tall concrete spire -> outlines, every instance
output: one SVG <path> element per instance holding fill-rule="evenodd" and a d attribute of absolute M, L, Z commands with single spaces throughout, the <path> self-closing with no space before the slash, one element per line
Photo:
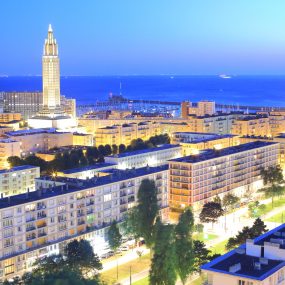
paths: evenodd
<path fill-rule="evenodd" d="M 43 109 L 42 114 L 52 117 L 56 116 L 60 114 L 60 72 L 58 52 L 58 46 L 55 38 L 53 32 L 51 25 L 49 25 L 47 38 L 45 39 L 43 53 L 42 61 L 43 83 Z"/>

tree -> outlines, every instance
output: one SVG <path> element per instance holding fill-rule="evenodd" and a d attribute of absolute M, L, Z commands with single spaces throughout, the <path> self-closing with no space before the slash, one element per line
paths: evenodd
<path fill-rule="evenodd" d="M 175 265 L 175 250 L 174 239 L 175 241 L 174 229 L 172 225 L 163 225 L 158 218 L 158 220 L 156 224 L 156 228 L 157 226 L 155 241 L 153 249 L 154 253 L 151 263 L 149 279 L 151 285 L 159 285 L 164 284 L 171 285 L 175 285 L 176 280 Z"/>
<path fill-rule="evenodd" d="M 247 239 L 253 239 L 261 235 L 267 231 L 266 227 L 263 221 L 259 218 L 257 218 L 251 228 L 247 226 L 245 227 L 240 231 L 238 233 L 235 237 L 231 237 L 228 241 L 226 248 L 229 250 L 236 247 L 241 245 L 241 244 L 245 243 Z"/>
<path fill-rule="evenodd" d="M 119 153 L 122 153 L 126 151 L 126 146 L 124 144 L 120 144 L 119 147 Z"/>
<path fill-rule="evenodd" d="M 99 145 L 98 148 L 99 153 L 99 157 L 102 156 L 103 156 L 103 157 L 107 155 L 106 148 L 105 150 L 105 146 L 101 145 Z"/>
<path fill-rule="evenodd" d="M 47 166 L 47 162 L 44 160 L 34 155 L 31 155 L 24 159 L 24 163 L 28 165 L 38 166 L 42 169 L 40 170 L 46 170 Z"/>
<path fill-rule="evenodd" d="M 210 258 L 210 250 L 207 249 L 205 243 L 201 241 L 197 240 L 194 240 L 193 245 L 194 263 L 194 271 L 198 273 L 202 272 L 201 271 L 200 267 L 204 264 L 208 262 Z"/>
<path fill-rule="evenodd" d="M 112 153 L 112 149 L 110 145 L 108 144 L 106 144 L 105 147 L 105 151 L 106 155 L 111 155 Z"/>
<path fill-rule="evenodd" d="M 16 156 L 9 156 L 7 160 L 11 168 L 25 164 L 24 163 L 24 162 L 20 157 Z"/>
<path fill-rule="evenodd" d="M 236 196 L 230 193 L 229 193 L 225 195 L 222 200 L 222 205 L 224 206 L 225 210 L 226 213 L 229 209 L 231 209 L 238 203 L 240 199 Z"/>
<path fill-rule="evenodd" d="M 200 214 L 200 219 L 202 223 L 210 223 L 210 221 L 213 225 L 216 221 L 217 223 L 218 218 L 222 216 L 224 212 L 220 203 L 213 202 L 209 202 L 205 204 L 204 205 Z"/>
<path fill-rule="evenodd" d="M 68 243 L 65 249 L 65 255 L 68 266 L 71 270 L 76 271 L 80 270 L 83 274 L 85 276 L 90 273 L 97 273 L 98 270 L 102 269 L 102 265 L 99 258 L 98 257 L 94 252 L 92 247 L 88 241 L 83 239 L 79 241 L 77 240 L 71 241 L 73 242 Z"/>
<path fill-rule="evenodd" d="M 136 240 L 137 240 L 140 238 L 138 226 L 137 220 L 138 222 L 138 211 L 137 207 L 134 207 L 129 210 L 128 211 L 123 223 L 122 226 L 124 233 L 124 235 L 132 237 Z"/>
<path fill-rule="evenodd" d="M 108 241 L 110 248 L 116 252 L 117 250 L 120 246 L 122 242 L 122 235 L 121 235 L 116 221 L 113 221 L 111 225 L 108 230 L 107 234 L 108 238 Z"/>
<path fill-rule="evenodd" d="M 154 181 L 149 179 L 143 179 L 138 191 L 137 202 L 137 214 L 136 212 L 137 218 L 137 225 L 138 235 L 144 238 L 146 245 L 150 248 L 153 246 L 154 242 L 155 224 L 159 209 L 157 201 L 157 195 L 158 191 Z"/>
<path fill-rule="evenodd" d="M 276 166 L 270 166 L 266 169 L 262 168 L 260 173 L 263 180 L 263 182 L 266 187 L 260 190 L 260 192 L 263 192 L 267 198 L 271 198 L 272 200 L 272 209 L 274 205 L 274 197 L 284 195 L 285 191 L 285 187 L 279 185 L 284 182 L 283 172 L 280 166 L 278 165 Z"/>
<path fill-rule="evenodd" d="M 176 263 L 176 270 L 181 280 L 182 284 L 186 284 L 187 279 L 194 270 L 194 257 L 192 237 L 193 230 L 194 224 L 194 219 L 193 214 L 190 208 L 188 208 L 180 215 L 178 224 L 175 228 L 175 241 Z"/>
<path fill-rule="evenodd" d="M 119 149 L 117 145 L 115 144 L 113 144 L 112 147 L 112 153 L 113 155 L 117 154 Z"/>

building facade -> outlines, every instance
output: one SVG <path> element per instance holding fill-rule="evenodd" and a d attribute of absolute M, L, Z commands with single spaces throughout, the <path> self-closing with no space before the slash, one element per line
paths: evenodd
<path fill-rule="evenodd" d="M 170 168 L 170 206 L 179 209 L 192 205 L 194 210 L 200 209 L 204 203 L 211 201 L 217 195 L 222 196 L 227 193 L 231 192 L 239 197 L 253 193 L 263 186 L 260 171 L 262 167 L 266 168 L 270 166 L 274 166 L 278 164 L 278 143 L 273 143 L 257 141 L 258 142 L 249 143 L 218 150 L 206 150 L 198 154 L 175 159 L 169 162 Z"/>
<path fill-rule="evenodd" d="M 40 168 L 38 167 L 27 165 L 23 165 L 25 166 L 20 166 L 9 169 L 4 170 L 0 170 L 0 188 L 1 198 L 17 195 L 23 193 L 31 192 L 36 190 L 35 187 L 35 179 L 40 177 Z"/>
<path fill-rule="evenodd" d="M 0 139 L 0 169 L 6 169 L 10 167 L 8 161 L 7 161 L 9 157 L 13 156 L 17 156 L 20 157 L 21 155 L 21 153 L 20 142 L 16 141 L 16 140 L 4 138 L 5 139 Z"/>
<path fill-rule="evenodd" d="M 0 229 L 1 234 L 0 253 L 0 278 L 3 280 L 17 275 L 21 275 L 25 272 L 31 270 L 36 259 L 55 253 L 63 252 L 65 245 L 72 240 L 83 238 L 89 240 L 96 253 L 100 254 L 100 244 L 106 234 L 106 230 L 113 220 L 121 221 L 128 210 L 136 204 L 138 189 L 142 180 L 147 178 L 154 180 L 158 188 L 158 201 L 162 218 L 167 218 L 168 212 L 168 167 L 158 167 L 156 168 L 144 168 L 126 172 L 115 170 L 107 176 L 85 180 L 62 178 L 55 180 L 46 178 L 37 180 L 37 191 L 11 197 L 9 201 L 5 198 L 0 200 L 0 214 L 1 218 Z"/>

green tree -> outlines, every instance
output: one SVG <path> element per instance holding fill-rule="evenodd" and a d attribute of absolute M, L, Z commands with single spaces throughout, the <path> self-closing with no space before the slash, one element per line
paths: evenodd
<path fill-rule="evenodd" d="M 174 227 L 171 225 L 164 225 L 159 221 L 157 221 L 156 226 L 157 227 L 155 241 L 153 250 L 154 254 L 151 261 L 151 265 L 150 269 L 149 280 L 151 285 L 160 285 L 164 284 L 169 285 L 174 285 L 176 281 L 175 262 L 176 258 L 175 251 L 175 240 Z"/>
<path fill-rule="evenodd" d="M 112 147 L 112 154 L 114 155 L 118 153 L 119 149 L 117 145 L 115 144 L 113 144 Z"/>
<path fill-rule="evenodd" d="M 140 238 L 138 226 L 137 222 L 138 220 L 138 211 L 137 207 L 134 207 L 129 210 L 128 211 L 123 223 L 122 226 L 124 233 L 125 236 L 133 237 L 136 241 L 137 240 Z"/>
<path fill-rule="evenodd" d="M 99 145 L 98 148 L 99 153 L 99 157 L 102 156 L 103 156 L 103 157 L 107 155 L 107 153 L 104 145 Z"/>
<path fill-rule="evenodd" d="M 274 205 L 274 199 L 275 197 L 279 197 L 282 195 L 284 195 L 285 189 L 283 186 L 279 186 L 284 182 L 283 172 L 280 166 L 278 165 L 276 166 L 270 166 L 267 168 L 262 168 L 260 173 L 263 180 L 263 182 L 266 187 L 260 190 L 260 192 L 263 192 L 267 198 L 271 198 L 272 200 L 272 209 Z"/>
<path fill-rule="evenodd" d="M 108 237 L 108 241 L 110 248 L 116 252 L 120 246 L 122 242 L 122 235 L 121 235 L 116 221 L 113 221 L 111 225 L 108 230 L 107 235 Z"/>
<path fill-rule="evenodd" d="M 220 203 L 213 202 L 209 202 L 205 204 L 204 205 L 200 214 L 200 221 L 203 223 L 212 223 L 212 226 L 216 221 L 217 223 L 218 218 L 222 216 L 224 213 L 224 211 Z"/>
<path fill-rule="evenodd" d="M 112 149 L 110 145 L 108 143 L 107 145 L 106 143 L 105 148 L 106 155 L 111 155 L 112 153 Z"/>
<path fill-rule="evenodd" d="M 75 240 L 67 244 L 65 251 L 66 262 L 67 262 L 69 268 L 74 271 L 80 270 L 83 274 L 85 277 L 87 273 L 88 274 L 93 273 L 91 274 L 97 273 L 98 270 L 102 269 L 102 265 L 99 258 L 98 257 L 94 252 L 92 247 L 88 241 L 83 239 L 79 241 Z"/>
<path fill-rule="evenodd" d="M 24 164 L 24 162 L 20 157 L 16 156 L 11 156 L 10 158 L 9 156 L 7 160 L 11 168 L 18 166 L 20 166 Z"/>
<path fill-rule="evenodd" d="M 229 250 L 236 247 L 240 246 L 240 245 L 245 243 L 247 239 L 253 239 L 261 235 L 267 231 L 266 227 L 263 221 L 259 218 L 257 218 L 251 228 L 247 226 L 246 226 L 240 231 L 238 233 L 235 237 L 231 237 L 226 245 L 226 248 Z"/>
<path fill-rule="evenodd" d="M 124 144 L 120 144 L 119 147 L 119 153 L 122 153 L 126 151 L 126 146 Z"/>
<path fill-rule="evenodd" d="M 176 269 L 177 273 L 181 280 L 182 284 L 186 284 L 187 279 L 190 274 L 194 272 L 194 257 L 192 237 L 193 230 L 194 224 L 194 219 L 193 214 L 190 208 L 188 208 L 180 215 L 178 224 L 175 228 L 175 241 L 176 263 Z"/>
<path fill-rule="evenodd" d="M 200 266 L 206 263 L 210 260 L 210 250 L 207 249 L 205 243 L 199 240 L 194 240 L 193 243 L 194 262 L 194 272 L 200 273 L 201 271 Z"/>
<path fill-rule="evenodd" d="M 234 207 L 240 200 L 238 197 L 230 193 L 229 193 L 225 195 L 222 200 L 222 204 L 225 210 L 226 213 L 229 210 L 233 209 Z"/>
<path fill-rule="evenodd" d="M 159 209 L 158 205 L 157 196 L 158 191 L 154 181 L 149 179 L 143 179 L 138 191 L 137 204 L 136 209 L 137 207 L 137 225 L 138 235 L 144 238 L 146 245 L 150 248 L 154 245 L 155 224 L 158 214 Z"/>
<path fill-rule="evenodd" d="M 28 165 L 39 166 L 42 171 L 46 170 L 47 168 L 47 162 L 44 160 L 34 155 L 30 155 L 32 156 L 29 156 L 24 159 L 24 163 Z"/>

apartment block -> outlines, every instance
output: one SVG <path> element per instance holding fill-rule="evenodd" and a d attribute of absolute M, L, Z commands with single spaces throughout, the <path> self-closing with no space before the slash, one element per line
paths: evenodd
<path fill-rule="evenodd" d="M 267 116 L 259 115 L 257 116 L 249 116 L 237 119 L 233 122 L 232 127 L 231 133 L 234 134 L 244 136 L 271 136 L 271 132 L 270 128 L 269 119 Z"/>
<path fill-rule="evenodd" d="M 12 139 L 0 139 L 0 169 L 5 169 L 9 168 L 9 165 L 7 159 L 11 156 L 20 156 L 21 154 L 20 146 L 20 142 L 16 141 Z"/>
<path fill-rule="evenodd" d="M 72 145 L 77 146 L 94 146 L 94 142 L 93 135 L 89 134 L 77 133 L 73 133 L 73 140 Z"/>
<path fill-rule="evenodd" d="M 0 123 L 5 123 L 13 121 L 21 121 L 22 118 L 20 113 L 0 113 Z"/>
<path fill-rule="evenodd" d="M 64 146 L 73 144 L 73 134 L 64 132 L 57 132 L 53 129 L 31 129 L 27 130 L 22 130 L 11 132 L 6 133 L 7 136 L 12 139 L 20 142 L 21 156 L 25 156 L 41 151 L 46 151 L 52 148 Z"/>
<path fill-rule="evenodd" d="M 217 258 L 201 267 L 202 271 L 206 276 L 206 284 L 209 285 L 278 285 L 285 285 L 285 246 L 284 242 L 285 236 L 285 224 L 284 224 L 252 240 L 248 239 L 245 244 L 236 249 L 231 251 L 224 255 Z"/>
<path fill-rule="evenodd" d="M 31 269 L 36 258 L 62 252 L 66 244 L 72 240 L 83 238 L 89 240 L 96 253 L 100 254 L 107 228 L 113 220 L 121 221 L 127 211 L 135 205 L 137 200 L 137 192 L 143 179 L 153 179 L 158 187 L 158 201 L 161 209 L 160 213 L 164 220 L 168 215 L 168 166 L 163 167 L 143 168 L 130 171 L 111 170 L 108 176 L 94 178 L 87 180 L 83 180 L 60 177 L 51 179 L 46 177 L 37 180 L 37 191 L 1 199 L 0 204 L 0 215 L 1 219 L 0 228 L 1 235 L 0 252 L 0 279 L 12 278 L 13 276 L 20 275 Z"/>
<path fill-rule="evenodd" d="M 266 168 L 270 166 L 278 165 L 278 143 L 257 141 L 254 142 L 217 150 L 213 149 L 206 150 L 196 155 L 192 155 L 180 158 L 174 159 L 169 162 L 170 168 L 170 206 L 174 208 L 183 208 L 186 206 L 193 206 L 194 210 L 200 209 L 204 203 L 211 201 L 217 195 L 223 196 L 225 194 L 231 192 L 240 197 L 250 193 L 254 194 L 256 190 L 263 186 L 260 171 L 262 167 Z"/>
<path fill-rule="evenodd" d="M 1 198 L 6 197 L 13 196 L 19 194 L 28 192 L 35 191 L 35 179 L 40 176 L 40 168 L 38 167 L 27 165 L 23 165 L 25 166 L 20 166 L 9 169 L 4 170 L 0 170 L 0 188 Z"/>
<path fill-rule="evenodd" d="M 127 169 L 138 168 L 147 166 L 156 166 L 166 164 L 168 160 L 176 158 L 181 157 L 182 153 L 182 149 L 180 145 L 165 144 L 154 148 L 140 150 L 128 152 L 123 153 L 105 157 L 105 162 L 110 163 L 117 165 L 117 169 Z"/>
<path fill-rule="evenodd" d="M 116 125 L 97 129 L 95 136 L 95 142 L 96 146 L 109 144 L 110 145 L 116 145 L 125 144 L 126 146 L 131 144 L 132 140 L 139 138 L 143 140 L 146 140 L 153 136 L 160 134 L 160 128 L 158 123 L 152 122 L 141 122 L 139 123 L 133 123 L 120 125 Z"/>
<path fill-rule="evenodd" d="M 191 115 L 199 116 L 214 115 L 216 112 L 215 106 L 215 102 L 214 101 L 210 101 L 204 100 L 196 103 L 185 101 L 181 103 L 181 118 L 186 119 L 188 119 L 188 116 Z"/>

